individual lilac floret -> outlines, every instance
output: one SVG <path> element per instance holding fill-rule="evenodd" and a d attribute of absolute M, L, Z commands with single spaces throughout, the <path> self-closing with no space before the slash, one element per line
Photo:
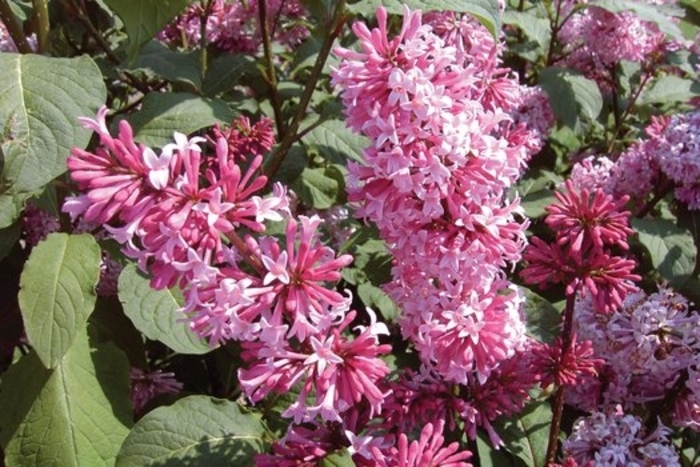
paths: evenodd
<path fill-rule="evenodd" d="M 653 432 L 647 433 L 640 419 L 633 415 L 625 414 L 619 406 L 612 413 L 596 412 L 589 416 L 578 420 L 574 425 L 573 432 L 563 444 L 564 453 L 574 458 L 580 466 L 593 461 L 593 465 L 605 465 L 619 467 L 634 465 L 652 465 L 670 467 L 681 467 L 680 459 L 667 436 L 669 431 L 661 425 Z"/>

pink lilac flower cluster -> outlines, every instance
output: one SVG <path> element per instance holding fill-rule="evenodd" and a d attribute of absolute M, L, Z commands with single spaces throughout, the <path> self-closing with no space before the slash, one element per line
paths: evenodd
<path fill-rule="evenodd" d="M 583 379 L 579 388 L 568 393 L 568 403 L 584 410 L 608 408 L 620 403 L 628 412 L 646 404 L 657 403 L 668 398 L 675 384 L 681 384 L 672 412 L 671 424 L 678 426 L 686 426 L 700 429 L 700 410 L 697 373 L 700 363 L 700 314 L 691 309 L 687 299 L 663 285 L 659 291 L 648 295 L 641 290 L 627 296 L 623 304 L 611 314 L 601 315 L 596 312 L 590 298 L 577 301 L 575 312 L 575 326 L 579 335 L 592 341 L 595 356 L 603 361 L 598 376 L 589 375 Z"/>
<path fill-rule="evenodd" d="M 157 35 L 158 39 L 169 44 L 189 48 L 199 47 L 202 37 L 202 22 L 206 21 L 204 29 L 206 43 L 215 45 L 218 50 L 234 53 L 243 53 L 256 54 L 261 44 L 261 35 L 259 31 L 258 2 L 237 0 L 213 0 L 206 9 L 200 2 L 191 3 L 187 10 Z M 299 45 L 309 34 L 305 22 L 306 10 L 299 0 L 266 0 L 267 24 L 272 40 L 291 47 Z"/>
<path fill-rule="evenodd" d="M 271 393 L 286 394 L 298 388 L 297 398 L 282 415 L 294 419 L 290 430 L 302 423 L 342 423 L 349 409 L 366 404 L 370 418 L 380 414 L 387 391 L 379 386 L 390 370 L 379 357 L 391 351 L 389 345 L 379 345 L 379 336 L 390 332 L 368 308 L 369 325 L 351 326 L 358 312 L 350 310 L 351 296 L 338 293 L 332 285 L 340 279 L 340 269 L 353 261 L 349 255 L 337 256 L 332 248 L 323 245 L 318 237 L 321 220 L 318 216 L 291 218 L 285 189 L 277 183 L 267 197 L 260 196 L 269 184 L 260 170 L 263 155 L 274 143 L 271 124 L 265 120 L 252 125 L 244 118 L 235 121 L 229 129 L 214 129 L 208 139 L 175 134 L 174 141 L 158 151 L 135 143 L 130 125 L 121 120 L 116 138 L 107 129 L 105 108 L 101 108 L 96 119 L 82 118 L 83 125 L 96 132 L 100 140 L 94 152 L 75 148 L 68 160 L 71 176 L 82 193 L 65 201 L 64 210 L 89 225 L 99 225 L 123 246 L 123 254 L 136 260 L 143 271 L 150 273 L 153 288 L 180 286 L 184 293 L 184 310 L 192 330 L 213 345 L 230 340 L 241 341 L 246 368 L 240 368 L 238 377 L 244 392 L 254 404 Z M 263 235 L 269 221 L 287 221 L 283 238 Z"/>
<path fill-rule="evenodd" d="M 385 9 L 378 9 L 378 28 L 370 31 L 362 22 L 352 26 L 360 41 L 360 51 L 338 48 L 335 53 L 343 60 L 333 74 L 333 83 L 340 88 L 349 127 L 368 136 L 374 143 L 362 153 L 366 164 L 350 164 L 349 199 L 357 208 L 356 215 L 376 223 L 394 258 L 393 281 L 386 289 L 403 311 L 402 331 L 415 344 L 424 362 L 449 381 L 466 384 L 475 379 L 484 382 L 500 362 L 512 356 L 524 343 L 524 329 L 519 312 L 522 297 L 504 278 L 502 268 L 517 261 L 525 244 L 524 230 L 526 223 L 515 220 L 522 213 L 516 201 L 506 201 L 504 192 L 518 177 L 529 154 L 526 139 L 535 137 L 522 124 L 514 125 L 507 111 L 521 94 L 516 80 L 498 65 L 499 44 L 475 21 L 450 14 L 432 14 L 428 23 L 419 12 L 405 11 L 400 33 L 390 40 Z"/>
<path fill-rule="evenodd" d="M 525 328 L 521 318 L 522 294 L 506 280 L 503 269 L 518 262 L 526 243 L 524 233 L 527 226 L 517 200 L 509 201 L 505 193 L 519 176 L 527 160 L 540 149 L 541 139 L 554 121 L 543 93 L 522 86 L 500 63 L 501 45 L 475 20 L 452 13 L 428 13 L 405 9 L 401 30 L 390 39 L 385 9 L 377 11 L 378 28 L 371 30 L 362 22 L 352 25 L 359 42 L 358 50 L 339 48 L 334 52 L 343 60 L 332 74 L 333 83 L 340 89 L 349 128 L 372 139 L 372 145 L 363 151 L 364 164 L 349 164 L 348 192 L 358 217 L 375 222 L 394 259 L 393 280 L 385 289 L 402 310 L 401 332 L 417 349 L 432 384 L 443 385 L 446 394 L 455 391 L 455 384 L 462 385 L 461 400 L 449 405 L 464 422 L 470 437 L 475 438 L 477 425 L 487 427 L 495 444 L 501 442 L 489 423 L 497 416 L 519 410 L 527 399 L 527 391 L 536 381 L 526 373 L 513 372 L 512 378 L 499 378 L 507 363 L 526 348 Z M 506 404 L 510 391 L 519 396 L 518 403 Z M 423 385 L 423 375 L 411 384 Z"/>
<path fill-rule="evenodd" d="M 629 226 L 629 211 L 622 211 L 629 198 L 623 197 L 616 200 L 599 189 L 594 192 L 576 189 L 570 179 L 565 184 L 566 192 L 556 192 L 557 203 L 547 207 L 548 214 L 545 221 L 555 235 L 554 241 L 548 243 L 536 237 L 531 238 L 531 245 L 524 255 L 527 265 L 521 274 L 527 284 L 538 284 L 542 287 L 552 284 L 564 284 L 567 294 L 580 293 L 583 297 L 590 296 L 597 311 L 603 313 L 610 313 L 620 306 L 628 293 L 637 290 L 633 283 L 641 278 L 632 272 L 635 266 L 634 260 L 615 254 L 613 248 L 628 250 L 627 237 L 634 232 Z"/>
<path fill-rule="evenodd" d="M 675 47 L 666 40 L 665 34 L 660 31 L 656 23 L 643 20 L 632 11 L 612 12 L 597 6 L 590 5 L 571 15 L 558 32 L 557 40 L 565 45 L 564 56 L 560 64 L 578 70 L 589 78 L 596 80 L 603 90 L 615 85 L 610 71 L 621 61 L 644 62 L 653 62 L 665 55 L 666 50 Z M 565 10 L 570 10 L 577 2 L 567 2 Z"/>
<path fill-rule="evenodd" d="M 668 430 L 661 425 L 652 432 L 647 431 L 639 417 L 629 414 L 625 414 L 619 406 L 609 412 L 595 412 L 591 415 L 578 420 L 574 425 L 573 432 L 563 444 L 565 454 L 572 457 L 579 465 L 600 465 L 615 466 L 648 465 L 672 467 L 681 467 L 678 454 L 668 438 Z"/>

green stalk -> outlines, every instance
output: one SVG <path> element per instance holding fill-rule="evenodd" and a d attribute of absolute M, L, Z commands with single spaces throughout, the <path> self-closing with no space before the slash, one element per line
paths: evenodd
<path fill-rule="evenodd" d="M 50 22 L 49 17 L 48 4 L 48 0 L 32 0 L 34 11 L 34 18 L 37 37 L 38 53 L 46 53 L 50 45 L 49 40 Z"/>
<path fill-rule="evenodd" d="M 559 386 L 554 394 L 552 404 L 552 423 L 551 421 L 545 465 L 549 465 L 555 461 L 558 448 L 558 439 L 563 412 L 564 400 L 564 386 Z M 576 285 L 571 292 L 566 297 L 566 307 L 564 313 L 564 319 L 562 332 L 561 336 L 562 340 L 562 347 L 561 360 L 565 359 L 566 353 L 571 351 L 573 328 L 573 317 L 575 300 L 578 289 Z"/>
<path fill-rule="evenodd" d="M 296 114 L 283 136 L 282 140 L 266 163 L 264 169 L 265 173 L 271 180 L 279 169 L 290 148 L 297 139 L 297 134 L 300 125 L 306 114 L 307 109 L 317 83 L 321 76 L 326 61 L 329 55 L 336 38 L 339 36 L 347 19 L 345 15 L 345 1 L 341 0 L 336 4 L 332 20 L 330 26 L 331 33 L 325 37 L 318 56 L 307 81 L 299 102 Z"/>

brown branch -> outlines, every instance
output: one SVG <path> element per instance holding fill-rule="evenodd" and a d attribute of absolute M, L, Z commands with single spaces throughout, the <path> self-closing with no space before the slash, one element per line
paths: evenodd
<path fill-rule="evenodd" d="M 23 54 L 33 53 L 33 50 L 28 42 L 21 25 L 12 10 L 7 0 L 0 0 L 0 19 L 5 25 L 9 33 L 19 52 Z"/>

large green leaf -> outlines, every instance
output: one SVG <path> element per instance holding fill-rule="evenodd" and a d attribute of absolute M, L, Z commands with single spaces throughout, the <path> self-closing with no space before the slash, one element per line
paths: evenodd
<path fill-rule="evenodd" d="M 199 52 L 195 51 L 185 52 L 180 52 L 172 50 L 167 47 L 162 43 L 157 41 L 151 41 L 142 49 L 135 62 L 128 67 L 129 70 L 140 70 L 165 79 L 172 82 L 185 84 L 196 90 L 201 88 L 202 82 L 201 77 Z"/>
<path fill-rule="evenodd" d="M 174 132 L 189 134 L 201 129 L 218 123 L 223 124 L 229 124 L 233 118 L 233 114 L 224 100 L 204 98 L 190 93 L 168 93 L 152 92 L 145 97 L 141 110 L 133 114 L 129 119 L 134 131 L 134 140 L 152 146 L 161 147 L 172 141 Z"/>
<path fill-rule="evenodd" d="M 66 171 L 65 161 L 73 147 L 83 147 L 89 142 L 90 132 L 83 128 L 78 121 L 79 116 L 92 116 L 105 101 L 106 93 L 100 70 L 89 56 L 71 59 L 51 58 L 38 55 L 24 55 L 4 53 L 0 55 L 0 146 L 4 159 L 2 178 L 0 182 L 0 228 L 10 225 L 19 213 L 23 202 L 30 194 L 38 191 L 50 181 Z"/>
<path fill-rule="evenodd" d="M 700 82 L 671 75 L 666 75 L 657 79 L 647 91 L 643 93 L 640 99 L 640 104 L 663 104 L 686 103 L 691 99 L 700 95 Z"/>
<path fill-rule="evenodd" d="M 188 5 L 189 0 L 104 0 L 106 4 L 118 14 L 124 23 L 129 39 L 127 50 L 129 61 L 135 59 L 141 47 L 148 42 L 164 27 Z"/>
<path fill-rule="evenodd" d="M 526 298 L 523 310 L 525 314 L 528 333 L 543 342 L 553 343 L 558 334 L 558 329 L 561 322 L 561 315 L 558 309 L 544 298 L 527 288 L 522 288 Z"/>
<path fill-rule="evenodd" d="M 544 467 L 546 463 L 546 455 L 550 425 L 552 420 L 552 409 L 547 401 L 537 401 L 526 407 L 524 411 L 505 423 L 501 432 L 507 449 L 512 453 L 524 461 L 526 465 L 534 467 Z"/>
<path fill-rule="evenodd" d="M 479 467 L 534 467 L 526 464 L 518 457 L 512 455 L 502 448 L 493 446 L 487 436 L 481 431 L 479 431 L 476 441 L 476 445 L 479 458 Z"/>
<path fill-rule="evenodd" d="M 334 452 L 328 455 L 323 458 L 320 463 L 320 467 L 353 467 L 356 465 L 352 459 L 351 455 L 346 449 L 342 449 L 344 450 Z"/>
<path fill-rule="evenodd" d="M 24 267 L 20 280 L 19 303 L 25 325 L 27 337 L 40 359 L 47 368 L 55 368 L 71 345 L 76 335 L 84 326 L 95 305 L 96 295 L 94 289 L 98 282 L 100 271 L 101 251 L 99 246 L 90 234 L 70 235 L 63 233 L 53 233 L 34 248 Z"/>
<path fill-rule="evenodd" d="M 692 273 L 695 265 L 696 251 L 692 234 L 686 229 L 677 227 L 672 221 L 665 219 L 634 219 L 630 222 L 638 235 L 639 242 L 646 247 L 649 252 L 653 265 L 670 285 L 677 287 L 681 286 L 689 277 Z"/>
<path fill-rule="evenodd" d="M 227 55 L 229 54 L 218 57 L 213 60 L 208 69 L 203 84 L 203 91 L 208 96 L 214 96 L 231 90 L 235 85 L 240 84 L 243 77 L 253 75 L 259 73 L 256 68 L 255 61 L 252 57 L 245 55 Z"/>
<path fill-rule="evenodd" d="M 181 293 L 178 289 L 168 290 L 155 290 L 150 287 L 148 279 L 139 273 L 133 264 L 124 268 L 119 278 L 119 298 L 124 308 L 125 313 L 133 323 L 135 327 L 150 339 L 160 341 L 178 353 L 189 354 L 203 354 L 208 352 L 212 349 L 187 327 L 184 314 L 180 310 L 183 302 Z"/>
<path fill-rule="evenodd" d="M 681 40 L 685 39 L 675 19 L 684 16 L 684 10 L 678 6 L 674 5 L 653 5 L 647 2 L 635 0 L 596 0 L 588 4 L 591 6 L 595 6 L 603 8 L 614 13 L 619 13 L 623 11 L 633 11 L 640 19 L 658 24 L 660 30 L 674 39 Z"/>
<path fill-rule="evenodd" d="M 327 209 L 344 201 L 343 199 L 345 187 L 342 173 L 334 166 L 329 166 L 325 168 L 308 168 L 304 169 L 298 181 L 294 184 L 294 188 L 303 202 L 308 206 L 318 209 Z"/>
<path fill-rule="evenodd" d="M 502 19 L 504 24 L 514 25 L 521 29 L 527 37 L 536 42 L 541 52 L 544 53 L 550 45 L 551 33 L 551 28 L 549 22 L 546 18 L 539 17 L 533 14 L 532 11 L 526 11 L 508 10 L 503 15 Z"/>
<path fill-rule="evenodd" d="M 258 417 L 242 410 L 237 403 L 203 396 L 190 396 L 179 401 L 171 406 L 158 408 L 149 413 L 138 422 L 124 442 L 117 458 L 116 467 L 147 466 L 203 465 L 208 467 L 252 465 L 252 458 L 255 454 L 263 452 L 266 446 L 265 429 Z"/>
<path fill-rule="evenodd" d="M 537 82 L 548 94 L 552 108 L 558 120 L 567 126 L 578 131 L 582 128 L 583 123 L 582 119 L 590 121 L 596 120 L 602 109 L 603 101 L 601 93 L 595 81 L 586 78 L 579 73 L 570 69 L 555 67 L 550 67 L 541 71 Z"/>
<path fill-rule="evenodd" d="M 469 13 L 475 17 L 496 37 L 500 30 L 500 13 L 497 0 L 471 0 L 467 1 L 459 0 L 364 0 L 348 5 L 348 9 L 353 13 L 360 14 L 367 17 L 374 15 L 377 7 L 383 5 L 389 13 L 396 14 L 403 14 L 403 4 L 408 6 L 411 10 L 416 10 L 429 11 L 433 10 L 446 11 L 452 11 L 460 13 Z"/>
<path fill-rule="evenodd" d="M 331 162 L 345 164 L 348 160 L 363 161 L 362 154 L 363 149 L 370 145 L 369 140 L 364 136 L 355 134 L 345 126 L 345 123 L 339 120 L 330 120 L 320 124 L 306 135 L 303 137 L 303 142 L 315 148 L 322 156 L 327 157 Z"/>
<path fill-rule="evenodd" d="M 37 355 L 32 353 L 23 358 L 4 374 L 0 391 L 0 442 L 4 446 L 7 466 L 113 466 L 121 444 L 128 434 L 132 416 L 129 381 L 129 365 L 123 353 L 111 344 L 102 345 L 92 350 L 84 328 L 77 336 L 73 345 L 58 366 L 52 370 L 45 369 Z"/>

